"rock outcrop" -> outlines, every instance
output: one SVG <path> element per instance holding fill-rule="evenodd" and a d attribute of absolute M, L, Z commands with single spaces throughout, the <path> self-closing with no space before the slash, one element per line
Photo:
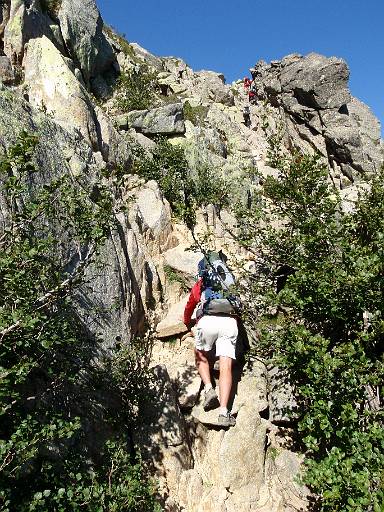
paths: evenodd
<path fill-rule="evenodd" d="M 40 38 L 31 40 L 26 49 L 23 63 L 25 72 L 25 83 L 28 87 L 28 93 L 31 104 L 44 110 L 49 114 L 52 114 L 57 121 L 69 130 L 73 129 L 79 131 L 85 140 L 97 151 L 100 145 L 93 106 L 85 89 L 68 66 L 68 62 L 47 37 L 43 36 Z M 70 117 L 67 112 L 71 112 Z"/>
<path fill-rule="evenodd" d="M 59 12 L 57 16 L 60 23 L 61 30 L 65 43 L 70 55 L 83 74 L 84 79 L 87 84 L 98 76 L 108 71 L 116 60 L 113 50 L 103 32 L 103 22 L 98 9 L 94 0 L 62 0 Z"/>
<path fill-rule="evenodd" d="M 312 149 L 320 152 L 328 161 L 336 176 L 343 175 L 351 182 L 358 180 L 361 173 L 373 173 L 380 167 L 383 157 L 383 147 L 381 141 L 380 127 L 377 120 L 367 107 L 351 96 L 348 87 L 349 70 L 345 61 L 333 57 L 329 58 L 313 53 L 305 57 L 298 55 L 291 55 L 280 61 L 275 61 L 269 64 L 261 61 L 251 70 L 255 83 L 257 97 L 261 100 L 266 100 L 283 115 L 287 133 L 292 145 L 305 150 Z"/>
<path fill-rule="evenodd" d="M 120 129 L 125 130 L 132 128 L 138 132 L 148 135 L 181 135 L 185 133 L 185 128 L 183 110 L 183 105 L 179 103 L 175 104 L 172 104 L 148 110 L 138 111 L 132 111 L 126 114 L 118 116 L 116 119 L 117 124 Z"/>
<path fill-rule="evenodd" d="M 184 510 L 190 512 L 281 512 L 307 509 L 308 503 L 308 490 L 295 481 L 300 472 L 301 457 L 290 450 L 282 440 L 284 430 L 271 423 L 268 410 L 268 399 L 275 400 L 270 396 L 268 371 L 262 363 L 255 361 L 249 362 L 246 367 L 237 366 L 235 373 L 236 392 L 232 398 L 232 409 L 237 418 L 236 426 L 225 431 L 217 427 L 217 410 L 204 412 L 199 398 L 201 389 L 200 380 L 194 367 L 192 354 L 193 340 L 188 338 L 176 343 L 159 342 L 155 345 L 153 355 L 154 362 L 160 362 L 163 366 L 153 368 L 155 372 L 161 372 L 173 386 L 174 394 L 170 393 L 159 402 L 155 401 L 152 413 L 147 408 L 143 412 L 143 419 L 159 409 L 173 411 L 168 417 L 167 432 L 171 436 L 182 431 L 189 450 L 179 453 L 177 464 L 170 465 L 168 459 L 162 456 L 167 453 L 163 440 L 157 445 L 161 450 L 156 457 L 157 474 L 168 482 L 163 491 L 165 499 L 165 510 Z M 152 437 L 163 437 L 164 420 L 158 420 L 152 423 Z M 178 410 L 184 411 L 184 423 L 180 421 Z"/>

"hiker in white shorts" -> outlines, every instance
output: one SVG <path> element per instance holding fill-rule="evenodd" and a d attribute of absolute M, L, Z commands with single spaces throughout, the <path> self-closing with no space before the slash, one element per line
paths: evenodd
<path fill-rule="evenodd" d="M 236 420 L 227 409 L 232 387 L 232 368 L 233 362 L 236 358 L 236 344 L 238 333 L 238 328 L 236 316 L 229 314 L 203 314 L 198 316 L 196 325 L 192 327 L 194 321 L 192 317 L 196 307 L 200 302 L 204 286 L 201 278 L 192 289 L 184 313 L 184 322 L 187 327 L 192 328 L 195 340 L 195 358 L 197 367 L 204 386 L 204 409 L 207 411 L 220 405 L 218 423 L 223 426 L 235 426 Z M 219 379 L 219 399 L 215 390 L 212 386 L 208 354 L 214 347 L 219 363 L 220 372 Z"/>

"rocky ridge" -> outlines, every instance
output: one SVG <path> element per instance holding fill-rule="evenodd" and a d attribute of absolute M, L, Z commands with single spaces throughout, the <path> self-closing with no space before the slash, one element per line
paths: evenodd
<path fill-rule="evenodd" d="M 367 107 L 349 94 L 348 85 L 349 70 L 344 60 L 312 54 L 305 57 L 293 55 L 269 64 L 260 61 L 251 71 L 256 84 L 257 103 L 250 106 L 251 126 L 245 126 L 242 110 L 248 102 L 241 81 L 227 85 L 222 74 L 209 71 L 194 72 L 184 61 L 173 57 L 158 58 L 136 44 L 128 44 L 104 26 L 94 0 L 51 2 L 4 0 L 0 7 L 0 142 L 3 150 L 13 144 L 22 128 L 39 133 L 40 141 L 35 158 L 48 180 L 67 172 L 92 180 L 95 169 L 120 167 L 129 170 L 132 162 L 132 141 L 146 148 L 154 147 L 154 135 L 166 135 L 173 144 L 183 145 L 192 173 L 200 164 L 216 168 L 233 183 L 246 169 L 257 169 L 262 177 L 276 172 L 266 164 L 267 136 L 281 128 L 285 147 L 320 153 L 329 167 L 330 179 L 346 198 L 353 198 L 363 173 L 374 173 L 384 158 L 379 124 Z M 176 223 L 157 183 L 129 176 L 125 192 L 129 212 L 118 214 L 118 227 L 100 254 L 101 273 L 93 266 L 87 271 L 92 284 L 78 297 L 81 314 L 90 332 L 103 338 L 98 350 L 106 354 L 120 341 L 127 342 L 143 330 L 146 316 L 155 315 L 158 339 L 153 349 L 152 362 L 155 381 L 153 405 L 142 411 L 143 427 L 136 440 L 146 453 L 160 481 L 164 510 L 196 512 L 281 512 L 307 509 L 308 490 L 296 483 L 295 477 L 300 471 L 301 457 L 289 448 L 293 426 L 284 411 L 295 406 L 293 397 L 274 370 L 255 360 L 237 367 L 237 388 L 232 403 L 238 419 L 236 427 L 227 431 L 216 429 L 212 415 L 203 412 L 200 403 L 200 381 L 194 366 L 191 338 L 180 340 L 185 331 L 180 316 L 186 296 L 182 286 L 167 277 L 167 267 L 181 275 L 188 284 L 192 284 L 199 255 L 185 250 L 194 242 L 186 227 Z M 120 73 L 134 69 L 155 74 L 160 91 L 154 108 L 121 113 L 116 106 L 114 84 Z M 198 213 L 198 230 L 212 230 L 217 248 L 232 244 L 226 229 L 235 223 L 230 213 L 211 206 Z M 260 181 L 251 176 L 238 187 L 238 195 L 246 200 Z M 6 209 L 0 197 L 0 226 L 6 223 Z"/>

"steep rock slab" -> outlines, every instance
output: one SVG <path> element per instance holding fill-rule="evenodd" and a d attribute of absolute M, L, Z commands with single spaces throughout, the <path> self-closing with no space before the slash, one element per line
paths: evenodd
<path fill-rule="evenodd" d="M 63 49 L 60 44 L 57 37 L 54 32 L 52 21 L 48 16 L 41 12 L 40 5 L 38 0 L 33 0 L 27 3 L 22 0 L 11 0 L 9 13 L 5 11 L 3 25 L 5 25 L 4 32 L 4 52 L 8 57 L 13 65 L 21 65 L 24 53 L 24 48 L 29 40 L 44 36 L 48 37 L 61 51 Z"/>
<path fill-rule="evenodd" d="M 86 276 L 87 284 L 77 293 L 78 312 L 91 336 L 96 337 L 95 352 L 104 357 L 116 344 L 117 339 L 121 343 L 128 342 L 136 334 L 141 332 L 145 317 L 145 305 L 156 301 L 153 295 L 157 292 L 158 282 L 155 267 L 145 247 L 140 226 L 135 220 L 135 207 L 128 214 L 120 213 L 116 220 L 116 229 L 101 249 L 96 262 L 87 269 Z M 97 171 L 100 167 L 100 154 L 93 153 L 89 145 L 76 134 L 68 132 L 42 111 L 35 109 L 27 102 L 9 90 L 0 90 L 0 148 L 8 148 L 13 145 L 22 129 L 37 134 L 41 142 L 37 147 L 34 156 L 35 163 L 40 172 L 35 174 L 31 184 L 32 188 L 45 184 L 64 175 L 70 174 L 86 189 L 91 188 L 96 178 Z M 65 248 L 65 261 L 76 261 L 78 249 L 72 246 L 64 228 L 58 235 Z M 7 225 L 7 212 L 6 203 L 0 198 L 0 231 Z M 149 277 L 147 268 L 152 269 Z"/>
<path fill-rule="evenodd" d="M 88 84 L 90 80 L 108 70 L 115 60 L 115 56 L 112 48 L 105 36 L 103 32 L 103 22 L 98 9 L 94 0 L 62 0 L 60 9 L 58 15 L 63 36 L 65 43 L 72 57 L 79 66 L 83 74 L 85 82 Z"/>
<path fill-rule="evenodd" d="M 42 108 L 54 116 L 55 120 L 67 129 L 79 131 L 84 138 L 95 150 L 99 150 L 99 142 L 93 107 L 86 91 L 69 68 L 65 59 L 49 39 L 44 36 L 42 38 L 31 40 L 28 45 L 23 63 L 25 70 L 25 82 L 28 87 L 29 98 L 32 105 Z"/>
<path fill-rule="evenodd" d="M 176 103 L 149 110 L 137 111 L 132 111 L 125 115 L 118 117 L 117 121 L 120 128 L 125 129 L 134 128 L 135 130 L 144 134 L 153 135 L 159 134 L 164 135 L 185 134 L 185 129 L 183 107 L 181 103 Z"/>
<path fill-rule="evenodd" d="M 9 60 L 8 57 L 4 56 L 0 56 L 0 81 L 4 83 L 5 84 L 11 84 L 13 83 L 15 79 L 15 75 L 13 69 Z"/>

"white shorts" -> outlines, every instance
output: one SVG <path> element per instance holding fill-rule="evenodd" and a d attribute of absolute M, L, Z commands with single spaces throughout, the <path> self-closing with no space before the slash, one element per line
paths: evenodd
<path fill-rule="evenodd" d="M 206 315 L 201 318 L 193 329 L 195 340 L 195 346 L 197 350 L 210 351 L 216 342 L 216 356 L 226 356 L 236 360 L 235 353 L 238 331 L 236 318 L 223 316 Z"/>

